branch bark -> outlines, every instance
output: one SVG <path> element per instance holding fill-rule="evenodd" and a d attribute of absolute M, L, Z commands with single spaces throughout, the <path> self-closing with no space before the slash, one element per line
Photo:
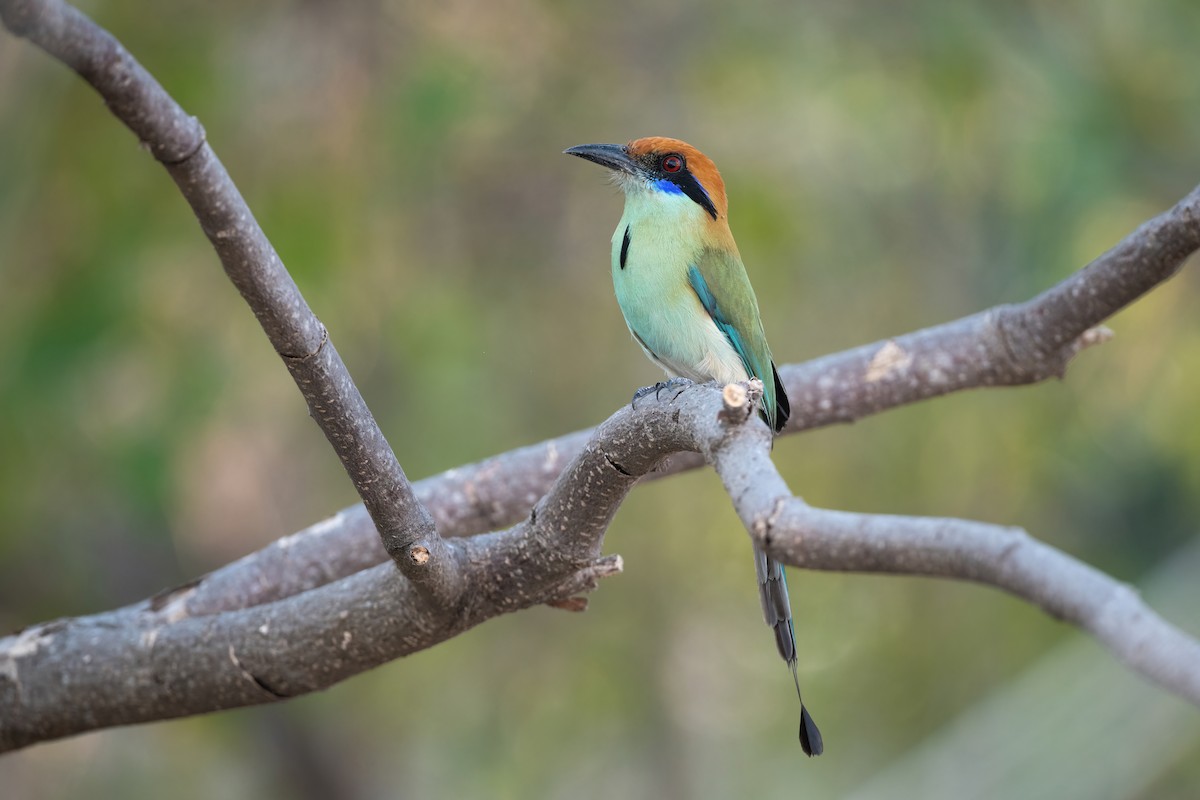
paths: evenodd
<path fill-rule="evenodd" d="M 700 385 L 644 407 L 623 409 L 594 431 L 577 433 L 410 486 L 331 343 L 204 138 L 203 130 L 112 37 L 62 0 L 0 0 L 0 20 L 82 74 L 171 174 L 195 212 L 233 282 L 253 309 L 364 499 L 365 511 L 353 508 L 190 585 L 126 609 L 38 625 L 0 641 L 0 751 L 89 729 L 272 701 L 324 687 L 391 659 L 434 645 L 497 615 L 545 603 L 576 609 L 601 577 L 620 571 L 619 557 L 601 558 L 602 537 L 617 507 L 638 479 L 712 463 L 753 536 L 785 562 L 811 568 L 903 572 L 973 580 L 1003 588 L 1093 632 L 1119 658 L 1171 690 L 1200 703 L 1198 644 L 1147 609 L 1128 588 L 1018 531 L 964 521 L 858 515 L 810 508 L 791 495 L 768 459 L 770 433 L 747 412 L 746 397 Z M 1080 272 L 1022 306 L 1002 306 L 957 321 L 781 370 L 795 408 L 787 433 L 853 420 L 902 404 L 974 387 L 1026 384 L 1062 374 L 1078 350 L 1107 338 L 1100 322 L 1176 272 L 1200 243 L 1199 188 Z M 381 541 L 404 575 L 398 576 L 375 541 Z M 525 516 L 529 518 L 504 531 L 475 536 Z M 438 537 L 435 520 L 447 534 L 468 537 L 449 541 Z"/>
<path fill-rule="evenodd" d="M 748 428 L 722 439 L 710 439 L 705 454 L 721 478 L 741 520 L 757 544 L 774 557 L 792 566 L 833 571 L 918 575 L 971 581 L 999 588 L 1036 605 L 1050 615 L 1088 631 L 1121 662 L 1166 689 L 1200 706 L 1200 643 L 1156 614 L 1142 601 L 1136 590 L 1040 541 L 1022 529 L 959 519 L 856 513 L 811 507 L 792 493 L 770 459 L 770 440 Z"/>
<path fill-rule="evenodd" d="M 1199 644 L 1144 606 L 1133 590 L 1017 530 L 966 521 L 863 515 L 809 508 L 791 494 L 769 459 L 770 433 L 751 412 L 753 396 L 736 404 L 743 412 L 739 418 L 717 386 L 700 384 L 643 407 L 622 409 L 601 425 L 525 521 L 507 530 L 462 539 L 469 589 L 452 609 L 434 602 L 384 564 L 279 601 L 203 616 L 190 615 L 183 597 L 165 597 L 151 608 L 132 607 L 95 616 L 47 622 L 0 641 L 0 751 L 87 730 L 275 701 L 322 688 L 392 659 L 432 646 L 496 616 L 543 603 L 580 610 L 579 592 L 594 590 L 599 578 L 621 571 L 620 558 L 599 555 L 604 533 L 626 493 L 670 452 L 700 452 L 719 474 L 751 536 L 784 562 L 810 568 L 928 575 L 975 581 L 1004 589 L 1090 631 L 1123 662 L 1168 689 L 1200 705 Z"/>
<path fill-rule="evenodd" d="M 418 501 L 409 482 L 319 319 L 315 316 L 219 159 L 205 140 L 205 131 L 197 119 L 187 114 L 114 37 L 81 12 L 61 0 L 5 0 L 0 3 L 0 18 L 12 33 L 27 39 L 75 70 L 102 96 L 111 112 L 130 129 L 166 169 L 193 210 L 227 274 L 253 312 L 305 398 L 311 415 L 329 440 L 368 510 L 386 549 L 406 577 L 444 602 L 451 602 L 461 589 L 457 552 L 438 536 L 432 517 Z"/>
<path fill-rule="evenodd" d="M 165 596 L 144 606 L 42 624 L 0 640 L 0 751 L 95 728 L 153 720 L 272 701 L 320 689 L 385 662 L 437 644 L 495 616 L 546 603 L 579 608 L 578 593 L 593 590 L 599 578 L 621 571 L 620 557 L 600 557 L 602 538 L 617 508 L 632 486 L 668 453 L 689 447 L 696 416 L 706 414 L 719 394 L 706 386 L 693 402 L 673 408 L 661 403 L 644 409 L 622 409 L 597 430 L 525 521 L 505 531 L 459 540 L 467 590 L 455 606 L 447 606 L 419 591 L 386 563 L 282 600 L 206 616 L 190 615 L 183 592 Z"/>

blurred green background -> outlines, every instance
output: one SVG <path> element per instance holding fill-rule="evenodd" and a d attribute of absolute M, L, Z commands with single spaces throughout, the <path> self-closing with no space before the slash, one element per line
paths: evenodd
<path fill-rule="evenodd" d="M 418 477 L 599 422 L 658 375 L 630 339 L 611 294 L 607 244 L 622 202 L 599 169 L 559 155 L 569 145 L 665 133 L 699 145 L 723 168 L 733 223 L 778 361 L 794 362 L 1028 297 L 1084 264 L 1200 182 L 1200 6 L 1190 0 L 1063 2 L 600 3 L 523 0 L 346 3 L 112 0 L 85 4 L 207 128 L 209 137 L 339 348 L 410 476 Z M 716 479 L 698 472 L 638 489 L 618 514 L 605 547 L 625 556 L 626 574 L 603 584 L 583 616 L 542 608 L 494 621 L 447 644 L 289 704 L 85 735 L 0 758 L 0 784 L 11 798 L 224 798 L 981 797 L 1195 798 L 1200 784 L 1200 713 L 1129 674 L 1088 638 L 993 589 L 920 579 L 803 573 L 793 575 L 803 685 L 828 747 L 822 759 L 805 760 L 795 740 L 796 701 L 759 614 L 749 546 Z M 79 79 L 26 43 L 0 35 L 0 629 L 115 607 L 193 577 L 355 502 L 355 493 L 170 180 Z M 965 516 L 1017 525 L 1139 587 L 1173 622 L 1200 634 L 1200 429 L 1195 414 L 1200 385 L 1200 275 L 1188 271 L 1112 321 L 1116 340 L 1081 357 L 1064 383 L 956 396 L 780 442 L 775 457 L 792 487 L 815 504 L 858 510 Z"/>

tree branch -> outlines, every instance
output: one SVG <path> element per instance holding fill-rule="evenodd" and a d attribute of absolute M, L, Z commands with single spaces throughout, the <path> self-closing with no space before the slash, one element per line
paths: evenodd
<path fill-rule="evenodd" d="M 462 587 L 455 552 L 438 535 L 431 516 L 418 501 L 400 465 L 361 396 L 321 322 L 315 316 L 215 153 L 206 142 L 202 125 L 184 111 L 116 39 L 81 12 L 60 0 L 1 0 L 0 18 L 13 34 L 24 37 L 75 70 L 102 96 L 112 113 L 128 127 L 167 170 L 190 205 L 228 275 L 254 313 L 305 398 L 311 415 L 329 440 L 363 500 L 387 550 L 406 577 L 445 602 L 452 602 Z"/>
<path fill-rule="evenodd" d="M 1107 340 L 1112 333 L 1098 325 L 1176 273 L 1200 246 L 1200 185 L 1170 209 L 1148 221 L 1081 270 L 1024 304 L 999 306 L 959 320 L 781 370 L 795 409 L 787 430 L 800 430 L 858 419 L 897 406 L 972 388 L 1023 385 L 1063 376 L 1069 363 L 1080 350 Z"/>
<path fill-rule="evenodd" d="M 917 575 L 966 580 L 996 587 L 1032 603 L 1054 617 L 1076 625 L 1093 634 L 1117 659 L 1162 687 L 1200 706 L 1200 643 L 1156 614 L 1132 588 L 1032 537 L 1022 529 L 959 519 L 869 514 L 814 508 L 792 494 L 769 457 L 770 440 L 748 427 L 724 438 L 709 440 L 706 456 L 720 477 L 752 539 L 774 557 L 792 566 L 822 570 Z"/>
<path fill-rule="evenodd" d="M 903 572 L 974 580 L 1003 588 L 1091 631 L 1119 657 L 1160 684 L 1200 704 L 1197 643 L 1159 618 L 1122 585 L 1016 530 L 963 521 L 860 515 L 809 508 L 792 496 L 768 458 L 770 433 L 751 413 L 754 393 L 693 386 L 662 402 L 621 410 L 593 432 L 579 433 L 410 486 L 321 325 L 311 312 L 204 137 L 203 131 L 110 35 L 61 0 L 0 0 L 0 17 L 9 28 L 64 61 L 88 80 L 176 180 L 238 289 L 252 308 L 352 478 L 370 514 L 352 509 L 201 580 L 135 606 L 89 617 L 55 621 L 0 640 L 0 750 L 95 728 L 273 701 L 318 689 L 391 659 L 434 645 L 497 615 L 543 603 L 580 609 L 579 594 L 620 569 L 619 558 L 600 558 L 601 541 L 615 510 L 638 478 L 695 467 L 701 460 L 671 454 L 697 451 L 717 469 L 751 535 L 786 562 L 811 568 Z M 1096 325 L 1177 271 L 1200 243 L 1199 188 L 1080 272 L 1033 300 L 781 370 L 794 403 L 789 432 L 854 420 L 896 406 L 968 388 L 1029 383 L 1060 375 L 1078 350 L 1107 337 Z M 530 518 L 504 531 L 447 541 L 434 530 L 435 518 L 448 532 L 465 537 L 513 521 L 528 513 Z M 405 577 L 386 564 L 371 531 L 376 528 Z"/>
<path fill-rule="evenodd" d="M 1000 587 L 1094 633 L 1118 658 L 1166 688 L 1200 704 L 1199 644 L 1157 616 L 1129 588 L 1016 530 L 974 522 L 868 515 L 812 509 L 793 497 L 769 459 L 770 433 L 751 413 L 758 385 L 734 402 L 715 385 L 700 385 L 637 408 L 623 408 L 601 425 L 525 521 L 507 530 L 460 540 L 468 588 L 454 609 L 437 604 L 384 564 L 276 602 L 205 616 L 191 616 L 182 597 L 166 598 L 154 608 L 133 608 L 42 624 L 0 640 L 0 751 L 99 727 L 154 720 L 273 701 L 320 689 L 390 660 L 435 645 L 493 617 L 544 603 L 578 610 L 583 604 L 575 595 L 594 588 L 599 578 L 620 571 L 619 557 L 600 557 L 603 535 L 623 497 L 670 452 L 700 451 L 717 471 L 752 537 L 785 562 L 807 568 L 920 574 L 971 580 Z"/>
<path fill-rule="evenodd" d="M 687 404 L 621 410 L 598 428 L 527 520 L 505 531 L 456 540 L 467 588 L 451 608 L 420 592 L 387 563 L 271 603 L 203 616 L 189 614 L 185 588 L 142 606 L 41 624 L 0 640 L 0 751 L 95 728 L 154 720 L 273 701 L 317 690 L 393 659 L 435 645 L 493 617 L 544 603 L 580 608 L 577 593 L 593 589 L 600 578 L 620 571 L 620 558 L 600 556 L 602 539 L 615 511 L 632 486 L 668 453 L 689 447 L 697 416 L 716 412 L 720 395 L 708 386 Z"/>

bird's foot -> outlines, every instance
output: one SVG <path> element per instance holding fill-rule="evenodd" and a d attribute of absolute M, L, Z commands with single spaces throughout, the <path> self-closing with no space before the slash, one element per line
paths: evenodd
<path fill-rule="evenodd" d="M 673 377 L 664 382 L 661 381 L 651 386 L 642 387 L 635 391 L 631 401 L 631 407 L 636 409 L 638 402 L 653 393 L 657 402 L 661 401 L 663 391 L 674 391 L 670 399 L 675 399 L 682 391 L 693 383 L 690 379 L 679 377 Z"/>
<path fill-rule="evenodd" d="M 635 408 L 638 401 L 650 394 L 656 392 L 665 385 L 664 382 L 659 382 L 653 385 L 641 387 L 634 392 L 631 401 L 631 406 Z"/>

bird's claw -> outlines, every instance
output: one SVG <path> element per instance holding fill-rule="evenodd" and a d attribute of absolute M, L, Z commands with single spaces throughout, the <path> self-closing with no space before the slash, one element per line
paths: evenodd
<path fill-rule="evenodd" d="M 664 384 L 663 382 L 659 382 L 653 385 L 641 387 L 634 392 L 631 401 L 631 406 L 636 408 L 636 403 L 652 392 L 657 393 Z"/>
<path fill-rule="evenodd" d="M 651 386 L 642 387 L 635 391 L 631 401 L 631 407 L 636 409 L 638 401 L 653 393 L 657 402 L 662 400 L 661 395 L 664 390 L 675 390 L 675 394 L 671 399 L 675 399 L 683 389 L 693 383 L 688 378 L 674 377 L 664 382 L 660 381 Z"/>

